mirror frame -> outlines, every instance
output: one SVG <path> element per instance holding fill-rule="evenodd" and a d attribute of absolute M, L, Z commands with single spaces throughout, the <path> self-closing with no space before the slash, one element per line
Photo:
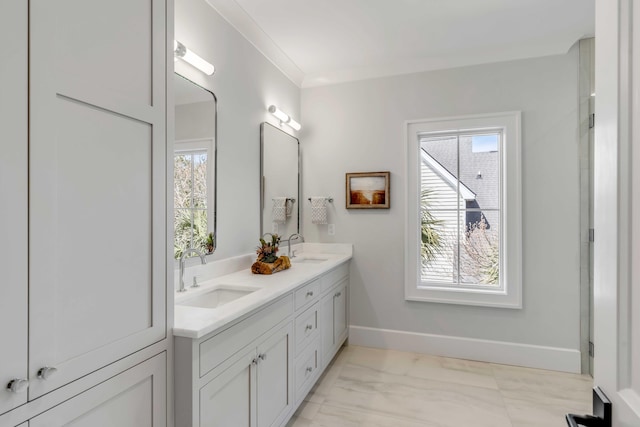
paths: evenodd
<path fill-rule="evenodd" d="M 300 215 L 302 203 L 301 196 L 301 159 L 300 140 L 296 137 L 284 131 L 278 127 L 268 122 L 262 122 L 260 125 L 260 185 L 260 236 L 263 236 L 265 232 L 264 227 L 264 209 L 265 205 L 264 200 L 264 147 L 265 143 L 264 138 L 264 134 L 265 126 L 269 126 L 285 134 L 295 140 L 297 144 L 297 215 L 297 226 L 296 233 L 300 233 Z"/>
<path fill-rule="evenodd" d="M 196 83 L 190 79 L 174 70 L 174 75 L 183 79 L 211 94 L 214 101 L 214 124 L 213 147 L 212 153 L 213 155 L 213 167 L 214 179 L 212 221 L 213 229 L 208 229 L 213 232 L 214 240 L 213 250 L 205 254 L 206 257 L 214 254 L 218 247 L 217 220 L 217 198 L 218 176 L 217 159 L 218 137 L 218 101 L 214 92 Z M 174 114 L 174 119 L 173 152 L 175 158 L 176 137 L 175 139 L 175 112 Z M 210 225 L 209 218 L 207 219 L 207 224 Z M 175 94 L 174 96 L 174 110 L 175 108 Z"/>

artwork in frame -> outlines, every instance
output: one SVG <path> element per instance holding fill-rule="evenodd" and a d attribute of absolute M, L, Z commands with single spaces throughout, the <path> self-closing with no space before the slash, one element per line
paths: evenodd
<path fill-rule="evenodd" d="M 346 209 L 386 209 L 390 208 L 390 172 L 370 172 L 346 173 Z"/>

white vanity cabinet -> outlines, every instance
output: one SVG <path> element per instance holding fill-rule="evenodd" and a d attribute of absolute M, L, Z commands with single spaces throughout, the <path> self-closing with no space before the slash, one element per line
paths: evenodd
<path fill-rule="evenodd" d="M 291 375 L 292 366 L 291 347 L 292 332 L 290 322 L 262 341 L 255 348 L 251 348 L 232 358 L 231 366 L 200 389 L 199 395 L 200 417 L 200 426 L 268 427 L 278 426 L 290 411 L 293 405 Z"/>
<path fill-rule="evenodd" d="M 176 427 L 199 426 L 270 427 L 279 425 L 290 412 L 293 406 L 292 370 L 293 366 L 293 330 L 291 316 L 293 309 L 293 296 L 289 294 L 257 312 L 245 317 L 231 326 L 212 333 L 198 340 L 176 337 L 175 341 Z"/>
<path fill-rule="evenodd" d="M 348 335 L 348 271 L 343 265 L 342 269 L 338 268 L 332 272 L 332 277 L 327 279 L 320 305 L 320 309 L 322 361 L 323 368 L 325 368 L 332 359 L 346 339 Z"/>
<path fill-rule="evenodd" d="M 314 277 L 283 295 L 201 338 L 175 337 L 175 399 L 176 427 L 275 427 L 284 426 L 320 375 L 323 369 L 347 338 L 347 302 L 349 263 L 345 262 L 318 277 Z M 321 311 L 323 302 L 328 296 L 331 302 L 331 309 L 326 318 Z M 325 328 L 329 329 L 331 338 L 328 351 L 323 351 Z M 323 356 L 330 358 L 323 362 Z"/>
<path fill-rule="evenodd" d="M 75 420 L 86 408 L 98 408 L 95 392 L 102 384 L 120 384 L 114 377 L 161 353 L 164 361 L 169 348 L 167 336 L 167 185 L 166 95 L 167 20 L 172 19 L 166 0 L 0 0 L 0 36 L 10 41 L 0 63 L 0 128 L 3 131 L 0 157 L 0 427 L 22 425 L 58 426 L 56 420 Z M 91 422 L 60 421 L 59 425 L 166 425 L 166 382 L 153 372 L 153 417 L 136 418 L 144 387 L 127 386 L 105 408 L 117 408 L 120 417 L 91 409 Z M 160 364 L 166 377 L 166 361 Z"/>

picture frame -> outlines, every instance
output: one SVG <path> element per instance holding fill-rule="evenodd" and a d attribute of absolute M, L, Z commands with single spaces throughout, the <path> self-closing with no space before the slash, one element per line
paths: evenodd
<path fill-rule="evenodd" d="M 390 209 L 390 171 L 382 172 L 366 172 L 346 173 L 346 209 Z"/>

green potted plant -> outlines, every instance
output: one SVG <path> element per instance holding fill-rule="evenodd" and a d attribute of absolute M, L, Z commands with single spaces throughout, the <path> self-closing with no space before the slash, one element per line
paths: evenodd
<path fill-rule="evenodd" d="M 271 263 L 275 262 L 278 258 L 277 253 L 279 249 L 278 246 L 280 241 L 280 237 L 276 234 L 273 234 L 270 242 L 265 241 L 262 237 L 259 239 L 262 246 L 258 246 L 256 252 L 258 256 L 257 260 L 261 262 L 267 263 Z"/>
<path fill-rule="evenodd" d="M 206 239 L 206 244 L 208 252 L 209 253 L 213 253 L 214 249 L 214 237 L 213 232 L 209 232 Z"/>

